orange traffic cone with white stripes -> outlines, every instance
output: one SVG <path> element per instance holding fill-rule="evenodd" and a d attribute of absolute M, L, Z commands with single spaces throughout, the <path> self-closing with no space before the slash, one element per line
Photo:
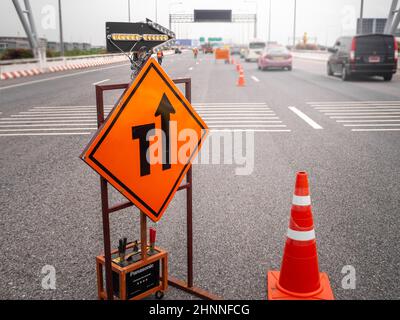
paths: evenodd
<path fill-rule="evenodd" d="M 327 274 L 319 272 L 316 242 L 309 189 L 307 172 L 297 172 L 296 181 L 292 204 L 291 215 L 281 268 L 281 271 L 269 271 L 267 276 L 268 286 L 268 300 L 333 300 L 334 298 Z"/>
<path fill-rule="evenodd" d="M 243 71 L 242 69 L 239 73 L 239 77 L 237 82 L 237 86 L 241 87 L 245 86 L 245 80 Z"/>

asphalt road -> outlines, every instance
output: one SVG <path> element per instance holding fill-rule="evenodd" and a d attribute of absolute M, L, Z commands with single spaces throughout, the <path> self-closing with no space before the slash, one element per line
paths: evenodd
<path fill-rule="evenodd" d="M 338 78 L 326 77 L 324 62 L 296 58 L 293 71 L 259 71 L 254 63 L 243 63 L 246 87 L 236 87 L 237 73 L 234 66 L 214 61 L 211 55 L 200 55 L 197 61 L 188 53 L 166 57 L 163 65 L 172 78 L 192 77 L 192 101 L 213 130 L 237 130 L 254 138 L 254 166 L 249 175 L 237 175 L 236 170 L 244 164 L 194 164 L 194 257 L 195 285 L 227 299 L 266 299 L 266 271 L 279 269 L 289 220 L 295 173 L 303 169 L 309 173 L 320 266 L 321 271 L 328 272 L 336 299 L 400 299 L 400 241 L 398 220 L 400 200 L 400 78 L 397 74 L 390 83 L 374 78 L 343 82 Z M 103 252 L 99 180 L 98 175 L 77 158 L 96 129 L 94 83 L 101 81 L 108 84 L 129 81 L 129 68 L 126 63 L 102 68 L 65 72 L 0 82 L 1 209 L 0 262 L 0 299 L 96 299 L 95 256 Z M 178 192 L 161 221 L 157 225 L 159 245 L 168 250 L 170 274 L 183 278 L 185 274 L 185 192 Z M 131 208 L 111 216 L 113 246 L 125 235 L 131 240 L 138 238 L 139 217 L 137 210 Z M 56 290 L 43 290 L 41 269 L 47 264 L 56 268 Z M 342 268 L 349 265 L 356 269 L 356 289 L 345 289 L 342 285 Z M 165 299 L 192 298 L 171 288 Z M 106 95 L 106 105 L 112 105 L 121 92 Z M 113 201 L 122 200 L 121 196 L 113 191 L 110 196 Z"/>

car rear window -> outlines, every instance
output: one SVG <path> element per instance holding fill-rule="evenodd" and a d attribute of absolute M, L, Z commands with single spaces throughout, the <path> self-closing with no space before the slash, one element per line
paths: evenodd
<path fill-rule="evenodd" d="M 288 54 L 289 52 L 286 48 L 282 47 L 278 47 L 274 48 L 270 48 L 266 50 L 268 54 Z"/>
<path fill-rule="evenodd" d="M 372 35 L 370 36 L 364 36 L 356 38 L 356 51 L 360 53 L 366 53 L 375 52 L 379 53 L 386 54 L 393 52 L 394 46 L 394 42 L 393 37 L 389 36 L 381 35 Z"/>
<path fill-rule="evenodd" d="M 252 43 L 250 43 L 249 46 L 250 49 L 261 49 L 265 47 L 265 43 L 261 42 L 258 43 L 254 42 Z"/>

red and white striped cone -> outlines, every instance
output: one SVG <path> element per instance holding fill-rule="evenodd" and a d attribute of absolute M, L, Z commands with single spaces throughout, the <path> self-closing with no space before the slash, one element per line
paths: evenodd
<path fill-rule="evenodd" d="M 293 197 L 290 222 L 287 234 L 287 238 L 280 272 L 272 271 L 268 271 L 268 299 L 316 299 L 333 300 L 333 294 L 329 282 L 328 276 L 324 273 L 319 272 L 316 242 L 308 182 L 307 172 L 297 172 L 295 189 Z"/>

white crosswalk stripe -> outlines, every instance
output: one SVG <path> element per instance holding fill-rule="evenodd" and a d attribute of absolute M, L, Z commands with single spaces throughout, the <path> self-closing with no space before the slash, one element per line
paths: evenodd
<path fill-rule="evenodd" d="M 37 106 L 29 109 L 29 110 L 6 116 L 2 115 L 0 118 L 0 136 L 6 136 L 75 135 L 86 135 L 91 134 L 97 129 L 97 114 L 95 106 Z M 265 132 L 291 132 L 275 112 L 264 103 L 204 103 L 200 104 L 193 104 L 195 109 L 208 125 L 211 131 L 242 131 Z M 111 111 L 113 106 L 108 105 L 104 108 L 106 116 Z"/>
<path fill-rule="evenodd" d="M 399 127 L 400 125 L 400 101 L 334 101 L 328 102 L 307 102 L 307 104 L 344 127 L 351 130 L 353 132 L 394 132 L 400 131 Z"/>

